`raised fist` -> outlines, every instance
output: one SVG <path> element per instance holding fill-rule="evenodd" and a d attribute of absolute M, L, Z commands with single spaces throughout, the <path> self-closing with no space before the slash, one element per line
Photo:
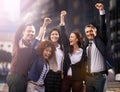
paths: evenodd
<path fill-rule="evenodd" d="M 68 13 L 64 10 L 62 11 L 61 12 L 61 16 L 64 16 Z"/>
<path fill-rule="evenodd" d="M 49 24 L 53 21 L 49 18 L 47 17 L 45 19 L 44 17 L 44 22 L 45 24 Z"/>
<path fill-rule="evenodd" d="M 95 7 L 99 10 L 103 10 L 104 8 L 103 4 L 102 3 L 99 3 L 95 4 Z"/>

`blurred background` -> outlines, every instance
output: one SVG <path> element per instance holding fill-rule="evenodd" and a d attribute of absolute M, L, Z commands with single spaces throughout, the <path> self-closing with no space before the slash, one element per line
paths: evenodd
<path fill-rule="evenodd" d="M 12 45 L 14 44 L 12 44 L 15 32 L 17 28 L 21 23 L 25 21 L 29 21 L 33 23 L 38 33 L 39 29 L 43 22 L 43 20 L 45 17 L 49 17 L 52 19 L 52 23 L 50 25 L 49 24 L 47 29 L 48 31 L 55 27 L 58 28 L 59 28 L 59 17 L 60 13 L 62 10 L 66 10 L 67 11 L 66 22 L 66 26 L 67 34 L 69 35 L 71 31 L 75 30 L 79 30 L 84 36 L 84 26 L 89 23 L 94 22 L 98 23 L 99 21 L 99 12 L 95 9 L 94 5 L 98 2 L 100 2 L 104 4 L 106 12 L 106 17 L 108 36 L 109 40 L 108 45 L 108 49 L 109 53 L 111 53 L 115 63 L 116 63 L 115 68 L 115 75 L 118 77 L 114 79 L 116 80 L 120 80 L 120 12 L 120 0 L 11 0 L 0 0 L 0 7 L 1 5 L 0 12 L 0 83 L 6 82 L 6 80 L 5 78 L 7 74 L 9 71 L 11 59 Z M 26 20 L 25 17 L 26 16 L 30 14 L 34 15 L 32 16 L 34 17 L 30 20 Z"/>

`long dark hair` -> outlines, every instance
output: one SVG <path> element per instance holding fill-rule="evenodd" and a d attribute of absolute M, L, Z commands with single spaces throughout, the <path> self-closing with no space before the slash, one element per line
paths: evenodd
<path fill-rule="evenodd" d="M 79 47 L 83 48 L 84 44 L 84 39 L 82 35 L 79 31 L 75 31 L 71 32 L 71 33 L 75 34 L 78 40 L 77 44 L 78 44 Z M 70 46 L 69 51 L 71 53 L 73 53 L 73 46 Z"/>

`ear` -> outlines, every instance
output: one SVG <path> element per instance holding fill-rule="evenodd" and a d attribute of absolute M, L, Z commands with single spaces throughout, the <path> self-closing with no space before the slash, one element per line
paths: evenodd
<path fill-rule="evenodd" d="M 97 34 L 97 30 L 94 26 L 93 31 L 94 36 L 98 35 Z"/>

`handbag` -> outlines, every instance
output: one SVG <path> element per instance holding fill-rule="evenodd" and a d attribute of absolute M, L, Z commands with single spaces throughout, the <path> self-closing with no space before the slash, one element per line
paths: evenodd
<path fill-rule="evenodd" d="M 45 92 L 45 86 L 44 85 L 40 85 L 37 83 L 32 81 L 28 81 L 27 87 L 27 91 L 25 92 Z"/>

